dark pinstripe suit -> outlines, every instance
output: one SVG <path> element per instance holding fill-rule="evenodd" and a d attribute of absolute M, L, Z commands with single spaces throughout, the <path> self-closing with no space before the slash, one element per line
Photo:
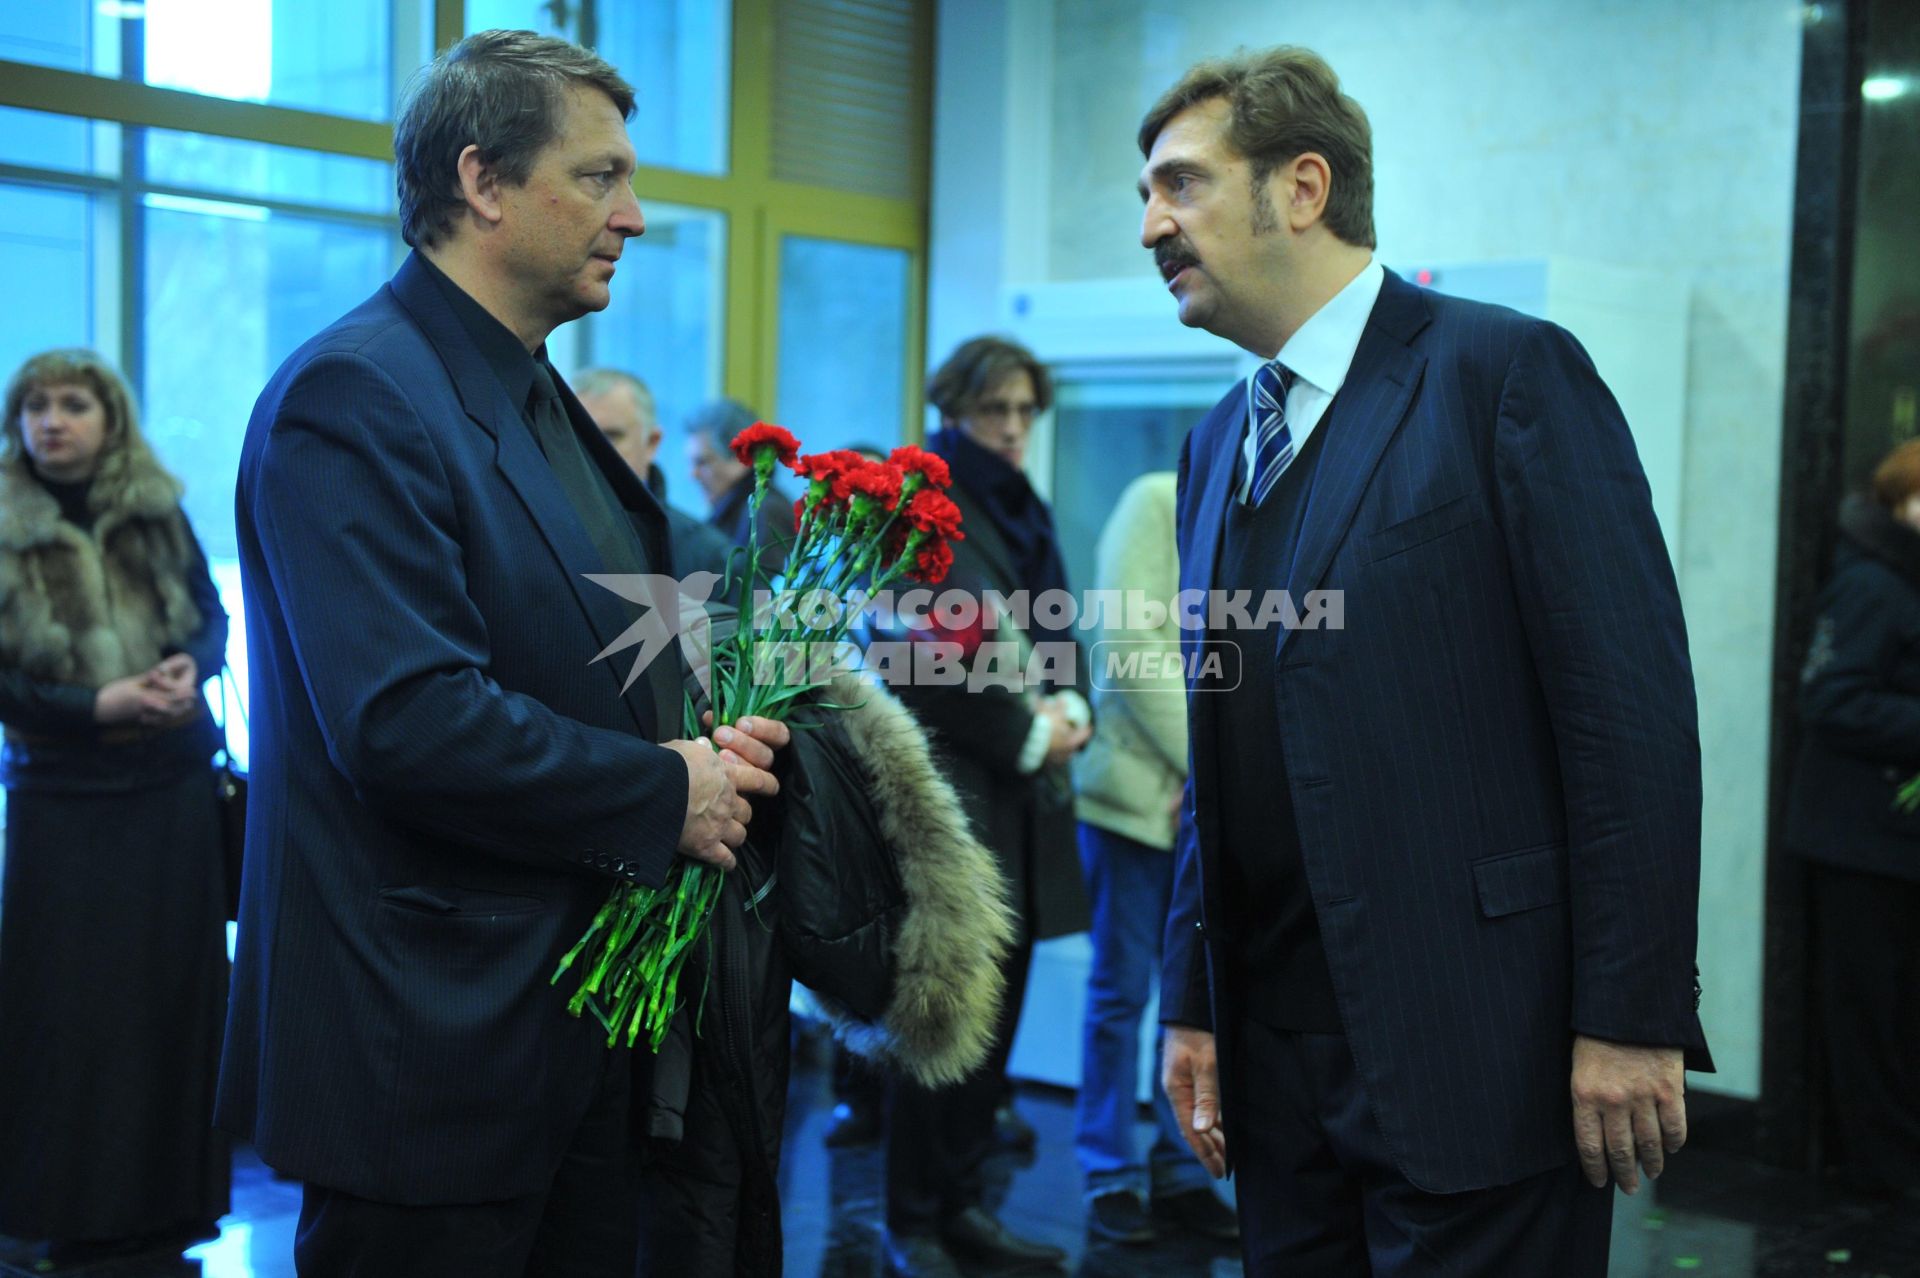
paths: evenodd
<path fill-rule="evenodd" d="M 1291 580 L 1216 582 L 1213 575 L 1244 427 L 1245 391 L 1237 386 L 1190 435 L 1180 462 L 1181 586 L 1344 590 L 1345 629 L 1291 632 L 1279 645 L 1272 739 L 1251 746 L 1284 751 L 1309 883 L 1357 1076 L 1400 1176 L 1430 1194 L 1511 1183 L 1574 1159 L 1569 1092 L 1571 1035 L 1689 1047 L 1692 1065 L 1707 1064 L 1693 1001 L 1700 798 L 1695 699 L 1677 589 L 1627 426 L 1584 353 L 1563 330 L 1510 311 L 1422 292 L 1388 273 L 1345 382 L 1318 429 L 1326 434 Z M 1222 918 L 1215 806 L 1210 693 L 1190 697 L 1195 760 L 1166 948 L 1163 1020 L 1214 1029 L 1220 1039 L 1226 1132 L 1252 1081 L 1232 1076 L 1239 1001 L 1206 920 Z"/>
<path fill-rule="evenodd" d="M 388 1204 L 458 1204 L 545 1193 L 609 1063 L 601 1030 L 569 1016 L 547 976 L 618 877 L 659 884 L 673 862 L 686 799 L 685 765 L 658 746 L 647 680 L 621 696 L 622 663 L 589 661 L 633 619 L 619 599 L 581 576 L 604 568 L 514 404 L 418 260 L 410 258 L 387 287 L 294 353 L 262 393 L 247 433 L 238 482 L 237 521 L 247 601 L 254 741 L 246 878 L 219 1111 L 222 1123 L 253 1140 L 268 1164 L 309 1181 Z M 568 409 L 659 564 L 668 562 L 661 511 L 568 395 Z"/>

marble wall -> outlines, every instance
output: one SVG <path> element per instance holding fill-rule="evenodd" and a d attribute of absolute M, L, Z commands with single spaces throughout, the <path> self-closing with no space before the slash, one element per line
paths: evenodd
<path fill-rule="evenodd" d="M 1713 1089 L 1750 1097 L 1758 1093 L 1769 690 L 1789 248 L 1803 6 L 1766 0 L 1373 0 L 1011 0 L 1001 12 L 1024 34 L 1014 43 L 1045 55 L 1043 120 L 1006 120 L 1040 170 L 1003 213 L 1023 279 L 1082 280 L 1149 275 L 1148 255 L 1139 247 L 1134 132 L 1143 109 L 1194 60 L 1245 45 L 1302 43 L 1325 55 L 1374 123 L 1379 255 L 1390 263 L 1446 263 L 1566 256 L 1666 272 L 1689 287 L 1681 534 L 1678 559 L 1699 689 L 1705 789 L 1701 957 L 1706 996 L 1702 1010 L 1721 1069 Z M 933 305 L 939 320 L 944 219 L 936 174 Z M 1030 79 L 1004 87 L 1003 104 L 1037 92 Z"/>

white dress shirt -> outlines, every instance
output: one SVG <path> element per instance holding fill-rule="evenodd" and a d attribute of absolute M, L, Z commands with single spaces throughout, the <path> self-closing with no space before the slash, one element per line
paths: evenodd
<path fill-rule="evenodd" d="M 1384 268 L 1372 258 L 1360 273 L 1306 321 L 1279 351 L 1277 359 L 1294 374 L 1285 408 L 1294 457 L 1298 456 L 1345 379 L 1383 282 Z M 1243 505 L 1249 500 L 1258 440 L 1253 424 L 1253 372 L 1246 379 L 1247 416 L 1243 442 L 1243 477 L 1237 495 Z"/>

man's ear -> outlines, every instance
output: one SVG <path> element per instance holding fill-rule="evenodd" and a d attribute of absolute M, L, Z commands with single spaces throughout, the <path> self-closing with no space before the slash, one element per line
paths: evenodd
<path fill-rule="evenodd" d="M 500 183 L 496 170 L 483 159 L 480 149 L 477 145 L 470 144 L 462 150 L 457 160 L 457 169 L 464 199 L 472 215 L 489 224 L 497 224 L 504 215 L 500 199 Z"/>
<path fill-rule="evenodd" d="M 1284 169 L 1289 178 L 1290 196 L 1286 203 L 1288 223 L 1293 231 L 1302 232 L 1323 219 L 1332 181 L 1329 163 L 1319 153 L 1309 151 L 1298 156 Z"/>

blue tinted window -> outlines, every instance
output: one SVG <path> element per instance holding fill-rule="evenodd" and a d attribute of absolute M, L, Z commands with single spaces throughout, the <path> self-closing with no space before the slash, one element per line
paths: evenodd
<path fill-rule="evenodd" d="M 0 308 L 0 383 L 33 353 L 58 346 L 91 345 L 94 341 L 92 301 L 95 287 L 94 216 L 92 198 L 83 193 L 0 182 L 0 274 L 13 301 Z"/>
<path fill-rule="evenodd" d="M 862 441 L 889 448 L 901 440 L 909 257 L 903 250 L 788 235 L 782 240 L 777 415 L 774 419 L 798 435 L 809 453 Z"/>
<path fill-rule="evenodd" d="M 640 377 L 653 393 L 664 439 L 655 459 L 667 479 L 670 502 L 692 513 L 705 513 L 705 499 L 686 471 L 683 424 L 693 409 L 719 393 L 722 332 L 725 220 L 722 214 L 643 203 L 648 228 L 644 236 L 627 242 L 612 288 L 610 308 L 587 319 L 581 351 L 583 363 L 613 367 Z"/>
<path fill-rule="evenodd" d="M 396 207 L 391 163 L 363 158 L 322 153 L 206 135 L 157 130 L 146 130 L 144 142 L 147 179 L 156 185 L 190 187 L 225 194 L 374 213 L 390 213 Z"/>
<path fill-rule="evenodd" d="M 118 172 L 119 125 L 113 123 L 94 121 L 76 117 L 0 106 L 0 162 L 63 172 L 111 176 Z"/>
<path fill-rule="evenodd" d="M 396 240 L 391 231 L 275 214 L 256 206 L 151 196 L 147 199 L 143 395 L 148 433 L 162 459 L 187 484 L 185 507 L 211 557 L 234 555 L 233 498 L 239 448 L 255 399 L 274 370 L 298 345 L 372 293 L 391 273 Z"/>
<path fill-rule="evenodd" d="M 52 0 L 39 3 L 12 3 L 0 6 L 0 58 L 76 71 L 92 71 L 91 51 L 95 5 L 88 3 L 75 3 L 70 0 Z"/>
<path fill-rule="evenodd" d="M 226 98 L 267 102 L 368 119 L 389 119 L 392 111 L 394 0 L 254 0 L 240 5 L 227 0 L 145 0 L 143 24 L 146 82 Z"/>

